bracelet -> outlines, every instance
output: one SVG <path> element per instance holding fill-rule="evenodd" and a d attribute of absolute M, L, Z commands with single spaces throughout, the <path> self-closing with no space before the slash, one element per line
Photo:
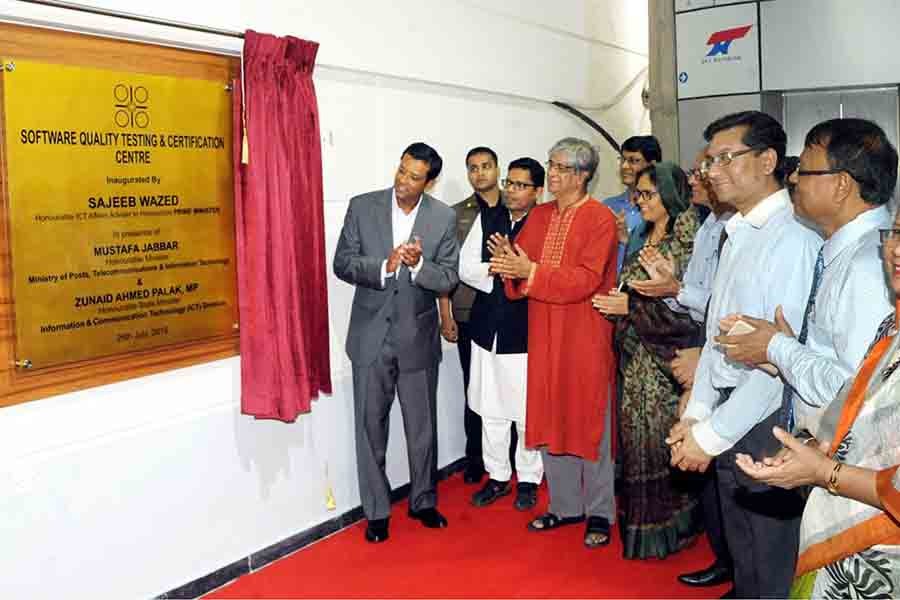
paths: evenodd
<path fill-rule="evenodd" d="M 832 471 L 827 484 L 826 488 L 829 494 L 834 495 L 838 495 L 839 491 L 838 484 L 838 476 L 843 464 L 836 461 Z"/>

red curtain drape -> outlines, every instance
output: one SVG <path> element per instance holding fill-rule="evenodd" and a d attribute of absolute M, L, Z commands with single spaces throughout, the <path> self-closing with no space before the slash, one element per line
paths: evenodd
<path fill-rule="evenodd" d="M 331 393 L 321 151 L 317 102 L 312 76 L 318 43 L 246 31 L 243 70 L 243 124 L 241 117 L 241 81 L 235 81 L 235 185 L 237 270 L 239 293 L 241 360 L 241 412 L 257 417 L 291 421 L 311 408 L 311 402 L 320 392 Z M 242 129 L 247 131 L 248 164 L 242 164 Z"/>

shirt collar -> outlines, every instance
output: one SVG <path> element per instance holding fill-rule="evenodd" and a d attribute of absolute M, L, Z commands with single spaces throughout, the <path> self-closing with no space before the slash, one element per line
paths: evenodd
<path fill-rule="evenodd" d="M 823 244 L 823 259 L 826 266 L 855 242 L 869 232 L 884 227 L 888 227 L 890 223 L 890 212 L 884 205 L 877 208 L 867 210 L 839 229 Z"/>
<path fill-rule="evenodd" d="M 730 212 L 724 212 L 721 216 L 717 216 L 714 211 L 710 211 L 710 212 L 705 221 L 707 223 L 711 226 L 716 225 L 723 225 L 727 223 L 732 217 L 736 213 Z"/>
<path fill-rule="evenodd" d="M 416 204 L 412 211 L 408 215 L 402 211 L 397 200 L 396 193 L 392 188 L 392 200 L 391 209 L 393 214 L 396 214 L 405 218 L 414 218 L 422 204 L 424 198 L 424 194 L 420 194 Z"/>
<path fill-rule="evenodd" d="M 737 211 L 726 225 L 726 229 L 730 235 L 740 226 L 745 223 L 757 229 L 764 227 L 771 218 L 786 208 L 791 208 L 790 196 L 786 189 L 782 188 L 760 201 L 750 212 L 745 215 Z"/>
<path fill-rule="evenodd" d="M 507 209 L 508 215 L 509 213 L 510 223 L 513 224 L 517 223 L 522 220 L 525 219 L 530 211 L 526 211 L 519 219 L 514 219 L 511 212 Z"/>

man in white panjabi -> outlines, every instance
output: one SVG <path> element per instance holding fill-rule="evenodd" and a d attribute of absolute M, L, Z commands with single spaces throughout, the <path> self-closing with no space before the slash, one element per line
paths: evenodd
<path fill-rule="evenodd" d="M 483 424 L 482 437 L 483 460 L 490 479 L 472 498 L 472 505 L 485 506 L 511 493 L 512 464 L 509 455 L 511 424 L 517 428 L 518 438 L 515 454 L 515 466 L 518 483 L 514 507 L 520 510 L 529 510 L 536 504 L 537 488 L 543 476 L 543 468 L 540 451 L 525 448 L 527 372 L 527 299 L 512 301 L 507 298 L 500 277 L 491 274 L 489 268 L 492 247 L 491 236 L 497 234 L 507 237 L 512 244 L 524 224 L 528 213 L 543 193 L 544 169 L 535 159 L 521 158 L 510 163 L 504 184 L 506 210 L 496 211 L 486 219 L 483 212 L 474 222 L 461 250 L 459 271 L 461 280 L 478 291 L 469 320 L 472 349 L 468 395 L 469 407 L 481 416 Z"/>

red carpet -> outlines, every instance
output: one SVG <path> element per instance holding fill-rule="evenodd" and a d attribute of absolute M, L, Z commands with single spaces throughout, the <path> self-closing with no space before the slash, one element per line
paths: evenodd
<path fill-rule="evenodd" d="M 712 556 L 704 537 L 693 547 L 662 560 L 624 561 L 617 529 L 609 546 L 588 551 L 582 544 L 584 526 L 580 524 L 540 533 L 526 531 L 528 518 L 541 512 L 522 513 L 512 508 L 513 494 L 486 508 L 474 508 L 468 501 L 476 486 L 464 485 L 460 473 L 439 484 L 439 507 L 450 523 L 446 530 L 429 530 L 406 517 L 407 503 L 394 504 L 389 540 L 376 546 L 363 540 L 364 521 L 240 579 L 210 594 L 206 598 L 561 598 L 719 598 L 729 587 L 691 588 L 678 583 L 675 575 L 708 566 Z M 546 490 L 542 487 L 538 508 L 546 507 Z"/>

